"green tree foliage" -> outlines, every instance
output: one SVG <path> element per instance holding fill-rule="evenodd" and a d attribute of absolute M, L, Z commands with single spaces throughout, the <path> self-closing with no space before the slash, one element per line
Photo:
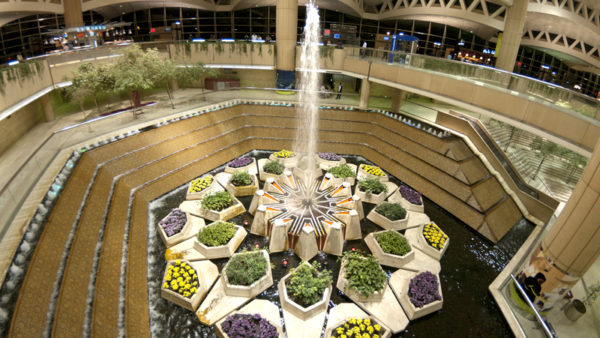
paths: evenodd
<path fill-rule="evenodd" d="M 115 73 L 113 73 L 110 65 L 95 65 L 91 63 L 82 63 L 74 73 L 71 86 L 69 89 L 69 94 L 72 99 L 82 105 L 84 100 L 88 97 L 92 96 L 94 99 L 95 105 L 98 113 L 102 113 L 98 101 L 98 97 L 100 94 L 112 91 L 115 84 Z"/>
<path fill-rule="evenodd" d="M 539 137 L 535 137 L 535 139 L 531 142 L 530 146 L 533 150 L 537 151 L 536 156 L 541 157 L 541 160 L 533 176 L 533 180 L 536 178 L 544 162 L 548 156 L 553 155 L 558 155 L 559 151 L 559 147 L 554 143 L 550 141 L 543 139 Z"/>
<path fill-rule="evenodd" d="M 113 72 L 119 76 L 115 76 L 115 84 L 114 89 L 118 92 L 128 92 L 135 107 L 141 106 L 140 99 L 140 91 L 153 88 L 156 80 L 158 71 L 163 63 L 157 49 L 150 49 L 143 51 L 139 45 L 133 45 L 125 49 L 124 54 L 113 68 Z"/>

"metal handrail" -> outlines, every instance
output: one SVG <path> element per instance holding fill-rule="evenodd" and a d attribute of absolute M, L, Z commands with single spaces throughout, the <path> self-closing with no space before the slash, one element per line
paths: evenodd
<path fill-rule="evenodd" d="M 543 329 L 547 337 L 552 338 L 557 337 L 548 326 L 529 298 L 525 291 L 520 284 L 513 274 L 511 272 L 510 276 L 522 296 L 529 306 L 534 312 L 536 319 Z"/>

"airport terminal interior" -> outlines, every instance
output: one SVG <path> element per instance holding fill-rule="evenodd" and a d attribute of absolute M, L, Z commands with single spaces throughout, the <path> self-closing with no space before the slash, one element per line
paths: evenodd
<path fill-rule="evenodd" d="M 359 337 L 600 337 L 600 12 L 599 0 L 9 0 L 0 2 L 0 224 L 0 337 Z"/>

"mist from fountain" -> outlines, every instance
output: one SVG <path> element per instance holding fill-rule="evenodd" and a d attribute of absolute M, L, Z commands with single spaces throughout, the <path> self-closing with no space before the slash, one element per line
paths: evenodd
<path fill-rule="evenodd" d="M 318 7 L 312 1 L 307 4 L 307 14 L 304 32 L 304 36 L 301 48 L 300 63 L 301 73 L 299 85 L 299 103 L 297 110 L 298 115 L 294 150 L 300 155 L 306 156 L 303 165 L 311 179 L 314 172 L 316 151 L 318 132 L 318 91 L 320 83 L 320 77 L 318 71 L 320 67 L 319 62 L 320 55 L 319 51 L 320 33 L 320 27 Z"/>

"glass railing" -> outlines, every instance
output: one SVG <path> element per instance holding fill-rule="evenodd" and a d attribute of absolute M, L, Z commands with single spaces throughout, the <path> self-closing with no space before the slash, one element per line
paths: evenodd
<path fill-rule="evenodd" d="M 523 96 L 531 100 L 542 103 L 550 104 L 560 110 L 584 115 L 594 119 L 600 119 L 600 101 L 596 99 L 554 84 L 487 66 L 468 63 L 423 55 L 400 52 L 394 52 L 378 49 L 347 47 L 347 56 L 362 58 L 371 62 L 391 64 L 399 66 L 413 68 L 446 75 L 462 80 L 470 81 L 480 85 L 502 90 L 511 94 Z"/>

